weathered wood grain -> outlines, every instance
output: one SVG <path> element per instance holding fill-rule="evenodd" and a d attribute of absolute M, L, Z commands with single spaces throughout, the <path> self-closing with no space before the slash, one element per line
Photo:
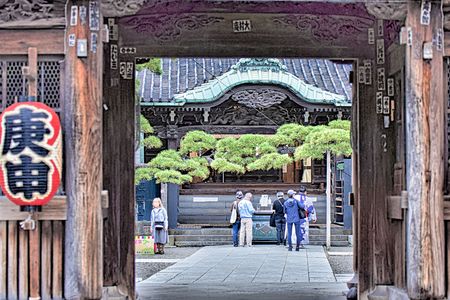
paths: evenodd
<path fill-rule="evenodd" d="M 7 250 L 7 244 L 8 240 L 7 239 L 8 235 L 7 222 L 5 221 L 0 221 L 0 299 L 6 299 L 7 295 L 7 279 L 8 281 L 7 264 L 8 257 Z"/>
<path fill-rule="evenodd" d="M 52 224 L 53 241 L 52 242 L 52 293 L 53 299 L 58 300 L 63 299 L 63 256 L 64 234 L 64 227 L 62 221 L 53 221 Z"/>
<path fill-rule="evenodd" d="M 36 222 L 36 226 L 34 230 L 29 231 L 29 280 L 30 298 L 36 299 L 40 297 L 40 265 L 41 261 L 40 257 L 41 243 L 40 245 L 41 239 L 41 226 L 40 222 Z"/>
<path fill-rule="evenodd" d="M 429 194 L 429 199 L 424 199 L 423 206 L 430 206 L 430 218 L 424 220 L 429 224 L 429 232 L 422 232 L 423 240 L 428 240 L 426 237 L 430 236 L 430 252 L 428 257 L 424 257 L 424 272 L 429 274 L 423 276 L 423 285 L 431 287 L 431 295 L 436 298 L 444 297 L 446 293 L 445 273 L 445 239 L 443 213 L 443 205 L 444 183 L 445 179 L 444 172 L 444 165 L 447 160 L 444 156 L 448 145 L 447 137 L 445 136 L 446 126 L 445 122 L 448 104 L 447 100 L 444 96 L 446 93 L 443 88 L 444 76 L 443 55 L 442 51 L 437 51 L 436 47 L 433 47 L 433 58 L 430 65 L 430 72 L 431 76 L 429 86 L 430 95 L 429 114 L 430 141 L 429 156 L 430 165 L 429 168 L 431 179 L 429 182 L 430 187 Z M 441 8 L 439 3 L 434 3 L 432 7 L 430 28 L 432 28 L 432 35 L 428 38 L 432 41 L 437 31 L 443 29 Z"/>
<path fill-rule="evenodd" d="M 374 134 L 372 134 L 372 129 L 377 122 L 371 116 L 374 109 L 373 96 L 375 92 L 374 84 L 370 85 L 358 85 L 358 96 L 357 100 L 358 104 L 357 124 L 358 128 L 357 136 L 358 171 L 357 175 L 359 179 L 358 194 L 356 195 L 357 209 L 357 218 L 359 221 L 356 226 L 358 227 L 358 236 L 357 243 L 358 253 L 357 257 L 358 261 L 358 292 L 360 295 L 369 289 L 374 285 L 374 262 L 373 264 L 374 247 L 373 243 L 374 239 L 374 215 L 373 211 L 374 207 L 374 195 L 373 190 L 369 187 L 374 185 L 373 179 L 375 178 L 374 154 L 372 150 L 376 148 Z M 359 66 L 363 62 L 359 60 Z"/>
<path fill-rule="evenodd" d="M 66 36 L 65 80 L 64 115 L 66 166 L 66 191 L 68 199 L 68 209 L 66 227 L 64 268 L 65 272 L 64 293 L 66 298 L 79 298 L 98 299 L 102 297 L 103 277 L 103 223 L 101 203 L 102 179 L 102 63 L 101 57 L 103 52 L 101 32 L 90 31 L 89 22 L 82 23 L 79 19 L 76 26 L 67 25 Z M 89 42 L 86 59 L 77 57 L 76 47 L 69 46 L 67 41 L 70 34 L 75 34 L 78 39 L 86 39 L 91 41 L 91 33 L 98 33 L 97 48 L 94 54 Z M 99 1 L 69 1 L 67 7 L 69 15 L 71 5 L 100 5 Z"/>
<path fill-rule="evenodd" d="M 29 248 L 28 244 L 29 240 L 29 232 L 18 228 L 19 240 L 19 256 L 18 283 L 19 299 L 24 300 L 28 300 L 29 294 L 29 267 L 28 269 L 29 263 Z"/>
<path fill-rule="evenodd" d="M 39 49 L 39 54 L 44 55 L 46 54 L 51 55 L 59 55 L 64 54 L 64 29 L 54 30 L 28 30 L 24 31 L 12 30 L 1 30 L 2 43 L 2 47 L 0 47 L 0 55 L 28 55 L 28 48 L 35 48 Z"/>
<path fill-rule="evenodd" d="M 53 237 L 52 232 L 52 221 L 41 221 L 41 274 L 40 278 L 41 286 L 41 299 L 45 300 L 52 299 L 51 287 L 52 267 L 52 241 Z"/>
<path fill-rule="evenodd" d="M 66 196 L 55 196 L 48 204 L 42 207 L 42 212 L 35 212 L 37 220 L 66 220 L 66 215 L 67 207 Z M 23 221 L 28 217 L 29 213 L 27 212 L 20 211 L 20 207 L 16 205 L 9 201 L 6 197 L 2 196 L 0 199 L 0 221 L 6 221 L 10 220 Z"/>
<path fill-rule="evenodd" d="M 133 240 L 134 232 L 134 206 L 133 202 L 135 189 L 134 184 L 134 152 L 135 110 L 134 95 L 135 91 L 133 80 L 120 78 L 119 70 L 110 70 L 109 54 L 110 50 L 108 46 L 105 50 L 105 70 L 104 103 L 108 109 L 104 114 L 103 125 L 104 146 L 103 144 L 104 158 L 103 168 L 104 176 L 104 188 L 109 194 L 109 214 L 105 222 L 105 244 L 104 248 L 105 258 L 104 262 L 105 286 L 111 286 L 116 285 L 131 298 L 135 297 L 134 260 L 134 244 Z M 134 63 L 134 57 L 122 55 L 119 61 Z M 118 161 L 116 157 L 122 157 Z M 116 162 L 111 164 L 111 160 Z"/>
<path fill-rule="evenodd" d="M 424 61 L 422 56 L 424 43 L 431 42 L 436 31 L 442 28 L 442 16 L 438 3 L 432 3 L 431 26 L 423 26 L 419 24 L 420 18 L 420 3 L 410 1 L 408 7 L 407 26 L 412 28 L 413 35 L 412 46 L 407 48 L 406 71 L 406 145 L 407 149 L 406 172 L 408 196 L 408 210 L 407 263 L 407 281 L 408 293 L 411 298 L 429 297 L 434 298 L 440 298 L 444 296 L 445 288 L 444 252 L 443 193 L 443 175 L 444 131 L 444 119 L 442 82 L 443 78 L 442 53 L 433 48 L 433 59 L 429 61 Z"/>
<path fill-rule="evenodd" d="M 8 267 L 8 299 L 18 299 L 18 280 L 17 282 L 18 271 L 18 225 L 16 221 L 9 221 L 8 224 L 8 263 L 7 261 Z"/>
<path fill-rule="evenodd" d="M 38 60 L 38 53 L 37 48 L 33 47 L 29 47 L 31 48 L 28 48 L 28 70 L 29 68 L 28 83 L 27 85 L 28 89 L 28 96 L 33 97 L 37 97 L 37 86 Z"/>

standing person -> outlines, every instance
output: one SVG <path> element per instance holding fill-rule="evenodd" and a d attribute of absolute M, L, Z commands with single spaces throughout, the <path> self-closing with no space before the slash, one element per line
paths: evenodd
<path fill-rule="evenodd" d="M 166 209 L 162 206 L 162 202 L 160 198 L 155 198 L 153 201 L 153 209 L 151 213 L 151 232 L 154 238 L 154 242 L 156 243 L 157 249 L 155 254 L 164 254 L 164 246 L 168 241 L 168 218 Z"/>
<path fill-rule="evenodd" d="M 241 220 L 241 224 L 239 242 L 241 246 L 244 246 L 244 238 L 246 238 L 246 242 L 247 246 L 252 247 L 252 224 L 253 226 L 252 217 L 255 210 L 251 202 L 253 195 L 250 193 L 246 193 L 243 199 L 239 202 L 238 207 L 240 215 Z"/>
<path fill-rule="evenodd" d="M 300 222 L 300 228 L 302 235 L 302 239 L 301 243 L 300 248 L 305 248 L 304 245 L 309 244 L 309 223 L 311 222 L 315 223 L 317 219 L 316 212 L 314 207 L 311 201 L 307 200 L 306 196 L 307 192 L 306 187 L 302 186 L 301 186 L 299 190 L 299 194 L 294 197 L 301 202 L 305 207 L 307 214 L 306 218 L 301 219 Z"/>
<path fill-rule="evenodd" d="M 295 225 L 296 239 L 296 251 L 299 251 L 300 243 L 302 239 L 300 227 L 300 217 L 298 212 L 299 208 L 304 209 L 304 204 L 294 198 L 295 192 L 294 190 L 290 190 L 286 193 L 288 194 L 288 199 L 284 202 L 284 206 L 287 218 L 287 227 L 288 251 L 292 251 L 292 226 Z"/>
<path fill-rule="evenodd" d="M 238 247 L 239 243 L 239 232 L 241 221 L 238 206 L 239 202 L 243 199 L 244 196 L 242 191 L 237 191 L 236 194 L 236 198 L 231 207 L 232 218 L 230 219 L 230 223 L 232 223 L 232 228 L 233 244 L 234 247 Z M 234 213 L 236 217 L 235 219 L 233 224 L 232 222 L 233 220 L 233 215 Z"/>
<path fill-rule="evenodd" d="M 278 198 L 273 202 L 272 209 L 274 212 L 275 222 L 277 233 L 277 245 L 283 244 L 286 245 L 285 234 L 286 221 L 285 216 L 284 203 L 285 201 L 283 192 L 277 192 L 276 197 Z"/>

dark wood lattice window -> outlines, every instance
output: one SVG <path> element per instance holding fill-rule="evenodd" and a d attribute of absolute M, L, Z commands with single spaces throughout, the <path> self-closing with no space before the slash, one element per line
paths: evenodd
<path fill-rule="evenodd" d="M 2 102 L 5 108 L 10 105 L 14 103 L 18 100 L 20 96 L 27 96 L 26 81 L 22 74 L 22 68 L 27 65 L 27 61 L 6 61 L 6 102 Z"/>
<path fill-rule="evenodd" d="M 21 96 L 28 96 L 27 80 L 22 73 L 22 68 L 27 66 L 27 57 L 20 58 L 0 58 L 0 90 L 1 108 L 4 109 L 10 105 L 17 102 Z M 61 95 L 60 91 L 61 83 L 61 65 L 58 57 L 39 57 L 37 69 L 37 86 L 38 92 L 37 97 L 37 101 L 42 102 L 46 104 L 57 111 L 60 109 L 60 99 Z"/>
<path fill-rule="evenodd" d="M 39 61 L 38 64 L 38 101 L 44 103 L 50 107 L 54 109 L 60 109 L 60 80 L 61 76 L 60 63 L 57 61 Z"/>

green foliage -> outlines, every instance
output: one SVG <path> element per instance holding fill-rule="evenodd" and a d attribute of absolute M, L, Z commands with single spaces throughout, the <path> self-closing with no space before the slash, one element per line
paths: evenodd
<path fill-rule="evenodd" d="M 140 140 L 141 145 L 148 149 L 152 149 L 153 148 L 157 149 L 162 147 L 162 141 L 157 137 L 153 135 L 154 131 L 153 127 L 152 127 L 147 119 L 142 115 L 140 115 L 140 132 L 144 134 L 144 138 Z"/>
<path fill-rule="evenodd" d="M 222 158 L 217 158 L 212 161 L 211 166 L 214 169 L 221 173 L 227 172 L 240 174 L 244 174 L 245 172 L 245 167 L 240 164 L 234 163 L 229 161 L 229 160 Z"/>
<path fill-rule="evenodd" d="M 208 178 L 210 174 L 208 161 L 203 157 L 197 157 L 185 160 L 186 168 L 187 171 L 189 176 L 199 178 L 202 180 L 204 180 Z"/>
<path fill-rule="evenodd" d="M 137 71 L 141 71 L 145 69 L 149 70 L 154 73 L 160 75 L 162 74 L 162 70 L 161 65 L 162 65 L 161 60 L 160 58 L 150 58 L 149 61 L 141 64 L 136 64 L 136 69 Z"/>
<path fill-rule="evenodd" d="M 144 175 L 140 175 L 140 177 L 146 179 L 151 178 L 155 178 L 158 183 L 172 183 L 180 185 L 192 181 L 195 176 L 203 180 L 208 178 L 210 173 L 209 170 L 208 162 L 204 157 L 199 157 L 188 159 L 183 159 L 179 152 L 175 150 L 163 150 L 153 159 L 148 164 L 148 168 L 142 168 L 147 171 L 140 171 L 148 173 Z"/>
<path fill-rule="evenodd" d="M 181 154 L 187 154 L 191 152 L 203 153 L 207 151 L 215 148 L 217 141 L 213 136 L 203 131 L 197 130 L 189 132 L 185 135 L 181 141 L 179 150 Z"/>
<path fill-rule="evenodd" d="M 147 134 L 152 134 L 154 133 L 154 129 L 153 128 L 150 124 L 148 120 L 141 114 L 140 117 L 140 129 L 142 133 Z"/>
<path fill-rule="evenodd" d="M 265 154 L 258 159 L 251 163 L 247 165 L 247 170 L 251 171 L 262 170 L 280 169 L 285 165 L 292 163 L 292 159 L 288 154 L 270 153 L 269 154 Z"/>
<path fill-rule="evenodd" d="M 163 144 L 162 143 L 162 142 L 158 137 L 154 136 L 150 136 L 143 138 L 141 141 L 141 143 L 144 147 L 149 149 L 154 148 L 161 148 Z"/>
<path fill-rule="evenodd" d="M 173 183 L 179 185 L 192 181 L 192 176 L 185 174 L 183 174 L 179 171 L 171 169 L 167 169 L 165 170 L 161 170 L 157 172 L 154 174 L 154 178 L 155 178 L 157 183 Z"/>
<path fill-rule="evenodd" d="M 153 179 L 152 171 L 151 173 L 148 167 L 137 167 L 135 171 L 135 185 L 138 185 L 141 181 L 145 180 L 149 180 Z"/>
<path fill-rule="evenodd" d="M 278 128 L 276 133 L 273 138 L 275 146 L 285 146 L 283 145 L 292 146 L 297 146 L 303 142 L 310 131 L 309 127 L 294 123 L 285 124 Z"/>
<path fill-rule="evenodd" d="M 351 155 L 352 151 L 350 143 L 350 131 L 342 129 L 336 129 L 325 126 L 321 128 L 311 131 L 302 145 L 296 149 L 294 156 L 296 160 L 308 158 L 322 159 L 325 153 L 328 151 L 335 155 Z"/>
<path fill-rule="evenodd" d="M 351 122 L 347 120 L 332 120 L 328 125 L 328 127 L 335 129 L 341 129 L 350 131 L 351 129 Z"/>
<path fill-rule="evenodd" d="M 186 170 L 186 166 L 180 154 L 175 150 L 163 150 L 154 158 L 150 161 L 148 165 L 152 168 L 161 169 L 185 170 Z"/>

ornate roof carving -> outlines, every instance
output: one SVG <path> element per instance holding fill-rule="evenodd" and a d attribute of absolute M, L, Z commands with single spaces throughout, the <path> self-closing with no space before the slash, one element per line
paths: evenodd
<path fill-rule="evenodd" d="M 143 0 L 102 0 L 101 6 L 103 15 L 109 17 L 119 17 L 123 16 L 132 15 L 139 11 L 143 5 L 147 1 Z"/>
<path fill-rule="evenodd" d="M 367 11 L 378 19 L 393 20 L 403 20 L 406 18 L 407 10 L 407 6 L 406 1 L 398 1 L 396 2 L 383 3 L 377 2 L 369 2 L 365 4 Z"/>
<path fill-rule="evenodd" d="M 337 106 L 350 106 L 350 104 L 345 96 L 340 95 L 323 90 L 305 82 L 291 73 L 286 72 L 285 68 L 281 64 L 278 59 L 241 59 L 238 64 L 227 72 L 195 88 L 184 93 L 174 95 L 175 102 L 170 105 L 183 105 L 187 103 L 201 103 L 212 102 L 218 99 L 228 91 L 237 86 L 245 84 L 270 84 L 283 86 L 288 89 L 302 99 L 311 103 L 322 103 L 333 104 Z"/>

